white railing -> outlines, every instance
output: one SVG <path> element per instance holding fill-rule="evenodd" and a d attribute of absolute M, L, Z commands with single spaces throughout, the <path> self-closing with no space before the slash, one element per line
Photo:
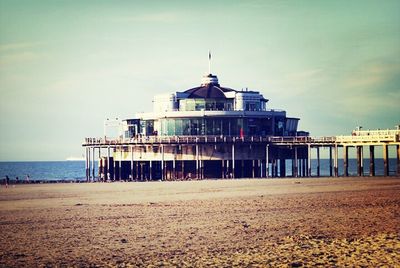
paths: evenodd
<path fill-rule="evenodd" d="M 379 130 L 356 130 L 352 131 L 352 136 L 387 136 L 396 135 L 400 135 L 400 129 L 393 130 L 387 129 L 388 130 L 383 130 L 377 129 Z"/>
<path fill-rule="evenodd" d="M 387 134 L 381 133 L 377 135 L 364 135 L 344 136 L 338 136 L 336 137 L 336 141 L 340 143 L 359 142 L 359 143 L 378 142 L 394 142 L 399 141 L 399 135 L 391 134 Z"/>
<path fill-rule="evenodd" d="M 400 142 L 399 135 L 392 132 L 380 132 L 376 135 L 364 135 L 342 136 L 321 137 L 297 136 L 246 136 L 242 137 L 236 136 L 141 136 L 129 139 L 123 138 L 86 138 L 83 145 L 115 145 L 138 144 L 190 144 L 213 143 L 239 143 L 243 142 L 248 143 L 262 143 L 304 145 L 309 144 L 313 145 L 322 144 L 320 145 L 326 144 L 327 145 L 349 143 L 369 143 L 392 142 Z"/>

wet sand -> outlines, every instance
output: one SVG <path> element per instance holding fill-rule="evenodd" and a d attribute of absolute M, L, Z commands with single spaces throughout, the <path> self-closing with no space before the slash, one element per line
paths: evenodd
<path fill-rule="evenodd" d="M 122 267 L 164 266 L 227 267 L 237 266 L 274 267 L 281 265 L 285 267 L 316 266 L 326 267 L 361 266 L 375 267 L 381 265 L 391 267 L 400 266 L 400 178 L 314 178 L 310 179 L 215 180 L 180 182 L 118 183 L 20 185 L 9 188 L 0 187 L 0 267 L 23 267 L 46 266 L 68 267 L 72 266 L 91 267 L 117 266 Z"/>

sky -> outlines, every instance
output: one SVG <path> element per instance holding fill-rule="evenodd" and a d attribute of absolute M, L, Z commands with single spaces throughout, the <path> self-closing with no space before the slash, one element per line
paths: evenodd
<path fill-rule="evenodd" d="M 237 89 L 247 88 L 260 91 L 269 100 L 269 108 L 286 110 L 288 116 L 300 118 L 299 129 L 309 131 L 312 136 L 346 135 L 358 126 L 368 129 L 392 129 L 400 123 L 400 1 L 348 1 L 94 1 L 10 1 L 0 0 L 0 161 L 63 160 L 69 157 L 80 157 L 84 151 L 81 146 L 84 137 L 100 137 L 103 133 L 103 123 L 106 118 L 133 118 L 136 112 L 152 111 L 152 99 L 155 94 L 180 91 L 199 85 L 203 74 L 208 71 L 208 50 L 212 52 L 212 73 L 218 74 L 220 85 Z"/>

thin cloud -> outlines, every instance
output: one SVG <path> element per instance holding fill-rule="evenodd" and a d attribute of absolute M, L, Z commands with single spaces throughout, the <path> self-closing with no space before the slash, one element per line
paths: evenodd
<path fill-rule="evenodd" d="M 18 43 L 14 43 L 0 44 L 0 52 L 12 51 L 19 50 L 24 50 L 28 48 L 32 48 L 44 44 L 40 42 L 20 42 Z"/>
<path fill-rule="evenodd" d="M 40 54 L 32 52 L 26 51 L 22 51 L 24 52 L 10 54 L 2 55 L 0 55 L 0 68 L 3 68 L 10 65 L 32 61 L 40 58 Z"/>
<path fill-rule="evenodd" d="M 128 16 L 113 18 L 112 21 L 121 22 L 148 22 L 167 23 L 176 22 L 179 20 L 177 14 L 175 13 L 152 13 L 150 14 L 136 15 L 132 16 Z"/>
<path fill-rule="evenodd" d="M 383 85 L 393 77 L 393 75 L 398 75 L 400 71 L 400 67 L 399 64 L 395 64 L 387 63 L 388 64 L 380 63 L 372 63 L 368 64 L 362 65 L 359 68 L 349 74 L 345 79 L 343 85 L 344 88 L 353 89 L 360 89 L 365 90 L 369 88 L 375 88 L 380 87 Z"/>

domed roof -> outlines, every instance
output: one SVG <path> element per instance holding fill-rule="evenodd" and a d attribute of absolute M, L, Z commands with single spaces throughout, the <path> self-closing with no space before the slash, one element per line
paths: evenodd
<path fill-rule="evenodd" d="M 192 88 L 185 91 L 185 93 L 189 94 L 187 98 L 210 98 L 214 99 L 219 98 L 226 98 L 224 92 L 234 91 L 233 89 L 221 87 L 218 83 L 218 79 L 216 75 L 209 74 L 205 76 L 204 75 L 203 80 L 201 86 L 199 87 Z"/>

